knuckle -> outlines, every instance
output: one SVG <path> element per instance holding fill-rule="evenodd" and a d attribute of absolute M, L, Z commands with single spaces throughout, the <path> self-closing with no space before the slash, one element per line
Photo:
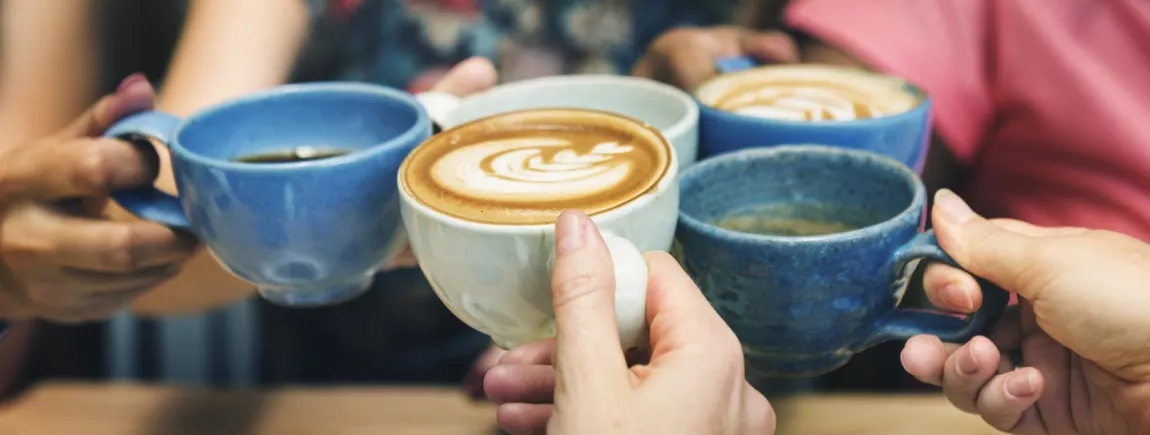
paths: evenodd
<path fill-rule="evenodd" d="M 113 225 L 104 230 L 102 240 L 103 251 L 100 256 L 100 263 L 109 270 L 117 272 L 129 272 L 138 269 L 142 260 L 134 251 L 134 236 L 131 228 L 125 225 Z"/>
<path fill-rule="evenodd" d="M 694 27 L 680 26 L 669 30 L 657 38 L 652 47 L 660 51 L 673 48 L 674 45 L 689 41 L 702 35 L 700 29 Z"/>
<path fill-rule="evenodd" d="M 75 185 L 95 190 L 106 190 L 110 183 L 110 169 L 114 163 L 109 158 L 101 142 L 93 139 L 85 139 L 76 144 L 77 150 L 76 159 L 70 173 L 71 178 Z"/>
<path fill-rule="evenodd" d="M 558 308 L 587 297 L 592 297 L 597 293 L 603 292 L 611 290 L 611 285 L 605 280 L 593 273 L 578 273 L 564 278 L 556 279 L 553 283 L 553 288 L 554 306 Z"/>

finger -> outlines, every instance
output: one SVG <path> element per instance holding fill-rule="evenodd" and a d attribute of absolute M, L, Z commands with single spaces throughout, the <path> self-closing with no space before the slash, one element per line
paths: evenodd
<path fill-rule="evenodd" d="M 95 296 L 121 294 L 126 292 L 135 293 L 142 289 L 149 289 L 175 277 L 180 272 L 180 267 L 175 265 L 164 265 L 140 270 L 130 273 L 121 274 L 94 272 L 84 270 L 66 269 L 58 272 L 58 282 L 72 292 L 81 293 L 90 296 Z"/>
<path fill-rule="evenodd" d="M 553 367 L 548 365 L 498 365 L 489 369 L 484 379 L 484 389 L 488 398 L 498 404 L 511 403 L 551 403 L 554 398 L 556 373 Z"/>
<path fill-rule="evenodd" d="M 734 334 L 717 313 L 691 279 L 672 256 L 665 252 L 657 251 L 645 253 L 649 271 L 647 301 L 647 313 L 652 345 L 652 362 L 661 355 L 672 350 L 693 347 L 711 353 L 710 357 L 699 362 L 736 356 L 741 362 L 742 357 L 741 348 Z"/>
<path fill-rule="evenodd" d="M 780 31 L 769 31 L 767 32 L 744 32 L 740 37 L 740 45 L 744 53 L 758 60 L 776 63 L 794 63 L 799 61 L 799 50 L 793 39 L 785 33 Z"/>
<path fill-rule="evenodd" d="M 122 81 L 114 94 L 103 97 L 62 131 L 55 136 L 60 139 L 69 139 L 96 136 L 100 135 L 115 122 L 127 115 L 152 108 L 155 97 L 154 89 L 144 75 L 140 73 L 136 73 L 129 76 Z"/>
<path fill-rule="evenodd" d="M 1000 354 L 997 348 L 987 338 L 978 336 L 950 355 L 946 362 L 943 374 L 942 385 L 944 393 L 954 406 L 961 410 L 972 413 L 977 412 L 976 400 L 986 384 L 996 375 L 1000 359 Z"/>
<path fill-rule="evenodd" d="M 1021 326 L 1021 309 L 1017 306 L 1007 308 L 991 328 L 987 331 L 987 336 L 999 349 L 1011 351 L 1020 349 L 1024 336 Z"/>
<path fill-rule="evenodd" d="M 97 272 L 125 273 L 183 262 L 194 254 L 197 244 L 194 237 L 151 222 L 143 221 L 118 222 L 62 215 L 34 206 L 25 206 L 0 224 L 0 236 L 8 255 L 19 256 L 23 261 L 40 262 Z"/>
<path fill-rule="evenodd" d="M 972 313 L 980 307 L 982 302 L 982 296 L 980 288 L 976 280 L 968 273 L 941 263 L 932 263 L 927 265 L 927 269 L 923 279 L 924 290 L 931 304 L 941 309 L 961 313 Z"/>
<path fill-rule="evenodd" d="M 933 215 L 934 226 L 940 246 L 960 265 L 969 272 L 987 279 L 1026 298 L 1034 300 L 1032 292 L 1041 289 L 1041 285 L 1031 285 L 1042 265 L 1033 260 L 1044 248 L 1043 239 L 1005 229 L 1001 224 L 994 224 L 973 212 L 967 204 L 951 191 L 943 189 L 936 194 Z"/>
<path fill-rule="evenodd" d="M 485 90 L 495 85 L 498 78 L 497 72 L 490 60 L 482 57 L 471 57 L 452 68 L 431 90 L 439 92 L 446 92 L 461 97 Z"/>
<path fill-rule="evenodd" d="M 64 307 L 50 306 L 37 306 L 40 316 L 53 322 L 69 324 L 73 324 L 107 319 L 128 306 L 132 300 L 147 291 L 147 289 L 126 290 L 115 295 L 107 295 L 90 299 L 81 305 L 76 305 Z"/>
<path fill-rule="evenodd" d="M 564 386 L 622 385 L 625 381 L 626 364 L 623 356 L 616 324 L 614 303 L 615 283 L 613 263 L 606 244 L 593 222 L 582 212 L 568 210 L 562 213 L 556 224 L 555 237 L 556 256 L 552 277 L 552 291 L 556 328 L 556 364 L 562 367 L 560 376 L 570 377 Z"/>
<path fill-rule="evenodd" d="M 154 158 L 138 151 L 133 145 L 120 140 L 96 138 L 67 139 L 63 142 L 44 143 L 11 153 L 0 170 L 0 195 L 10 198 L 19 197 L 52 200 L 86 196 L 104 196 L 113 191 L 143 185 L 153 180 L 157 170 Z"/>
<path fill-rule="evenodd" d="M 1026 367 L 1018 369 L 1008 373 L 996 376 L 986 385 L 977 399 L 977 411 L 988 424 L 1001 431 L 1013 431 L 1024 423 L 1024 416 L 1030 412 L 1028 420 L 1033 421 L 1028 426 L 1034 425 L 1038 419 L 1037 411 L 1032 408 L 1040 396 L 1043 388 L 1043 378 L 1040 372 L 1033 368 Z"/>
<path fill-rule="evenodd" d="M 666 63 L 673 85 L 685 90 L 691 91 L 716 74 L 714 65 L 715 57 L 706 51 L 692 46 L 685 46 L 671 51 L 666 54 Z"/>
<path fill-rule="evenodd" d="M 542 435 L 547 433 L 547 425 L 553 411 L 553 405 L 511 403 L 502 405 L 497 410 L 497 421 L 502 429 L 512 435 Z"/>
<path fill-rule="evenodd" d="M 961 346 L 950 343 L 943 343 L 938 337 L 930 335 L 919 335 L 911 338 L 907 341 L 900 356 L 902 365 L 907 372 L 921 382 L 936 386 L 942 386 L 943 371 L 948 357 Z"/>
<path fill-rule="evenodd" d="M 498 364 L 513 365 L 552 365 L 555 349 L 555 340 L 552 338 L 537 341 L 516 348 L 509 351 L 501 357 Z"/>
<path fill-rule="evenodd" d="M 655 66 L 658 62 L 652 57 L 654 55 L 646 54 L 638 60 L 632 69 L 631 74 L 633 76 L 653 79 L 657 79 L 655 76 L 656 70 Z"/>

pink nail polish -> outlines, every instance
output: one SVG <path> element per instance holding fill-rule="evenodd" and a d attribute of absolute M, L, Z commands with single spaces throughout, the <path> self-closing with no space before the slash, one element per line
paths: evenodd
<path fill-rule="evenodd" d="M 146 77 L 143 73 L 136 72 L 124 78 L 118 86 L 116 92 L 121 93 L 126 91 L 138 83 L 144 82 L 148 81 Z"/>

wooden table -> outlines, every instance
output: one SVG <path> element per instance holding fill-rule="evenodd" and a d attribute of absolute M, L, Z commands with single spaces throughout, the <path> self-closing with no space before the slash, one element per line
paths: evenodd
<path fill-rule="evenodd" d="M 0 409 L 0 434 L 9 435 L 381 435 L 491 435 L 497 432 L 492 404 L 474 404 L 452 389 L 414 388 L 338 388 L 255 391 L 225 391 L 125 384 L 49 383 L 36 387 L 21 398 Z M 977 417 L 965 415 L 950 407 L 946 400 L 936 395 L 838 395 L 798 397 L 779 404 L 781 435 L 991 435 L 1000 433 L 990 429 Z"/>

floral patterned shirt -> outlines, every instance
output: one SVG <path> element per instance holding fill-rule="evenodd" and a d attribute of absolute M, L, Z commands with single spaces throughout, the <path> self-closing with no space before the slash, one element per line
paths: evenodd
<path fill-rule="evenodd" d="M 744 7 L 742 0 L 310 0 L 317 37 L 326 48 L 316 50 L 328 52 L 327 78 L 367 81 L 414 91 L 424 90 L 452 65 L 471 56 L 483 56 L 495 61 L 503 81 L 547 75 L 570 73 L 627 73 L 649 43 L 662 32 L 677 26 L 708 26 L 734 22 Z"/>

